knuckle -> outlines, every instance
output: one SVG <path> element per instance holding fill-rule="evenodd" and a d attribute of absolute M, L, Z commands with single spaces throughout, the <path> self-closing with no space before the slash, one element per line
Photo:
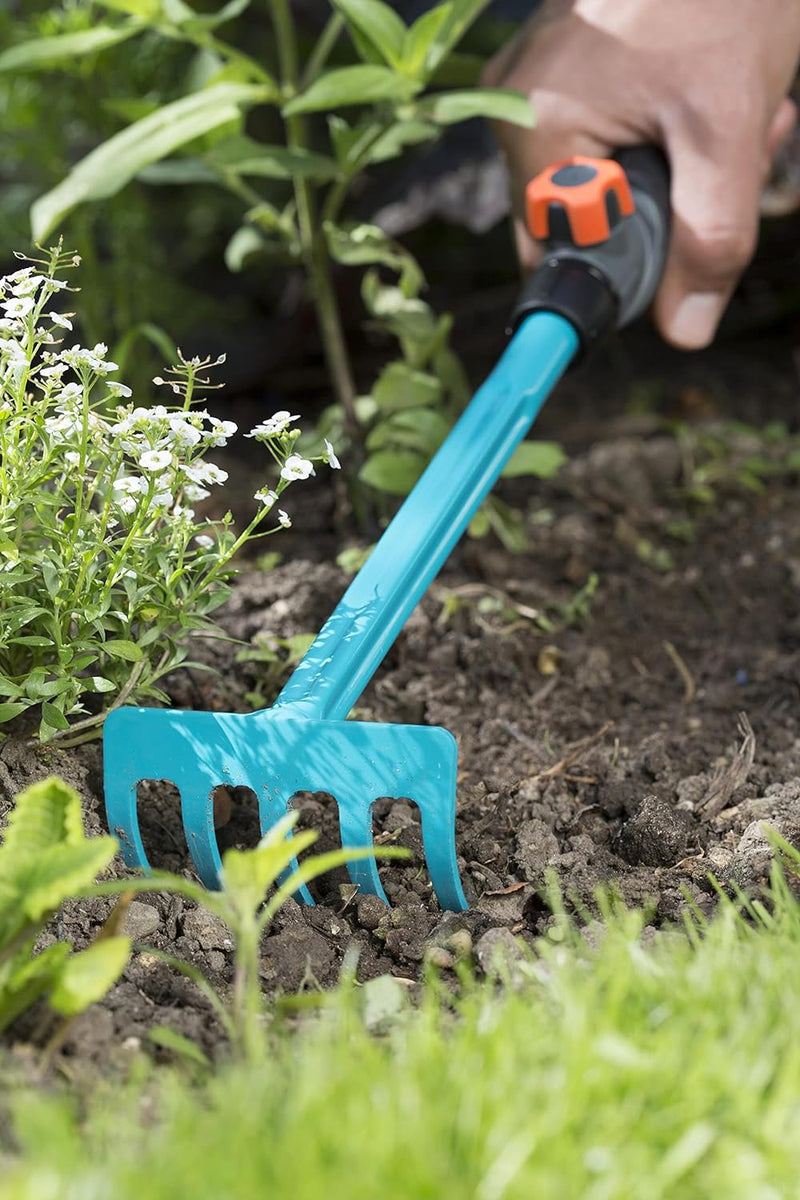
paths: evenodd
<path fill-rule="evenodd" d="M 753 256 L 757 238 L 757 229 L 755 223 L 725 222 L 710 222 L 694 226 L 692 232 L 690 254 L 709 276 L 723 278 L 744 268 Z"/>

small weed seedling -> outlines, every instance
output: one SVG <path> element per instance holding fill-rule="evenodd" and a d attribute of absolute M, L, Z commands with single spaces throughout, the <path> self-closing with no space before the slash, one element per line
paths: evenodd
<path fill-rule="evenodd" d="M 275 824 L 255 848 L 246 850 L 228 849 L 222 857 L 221 890 L 212 893 L 195 882 L 169 872 L 155 871 L 145 877 L 124 880 L 99 886 L 104 895 L 130 891 L 164 891 L 183 896 L 206 908 L 229 927 L 234 945 L 235 977 L 230 1001 L 217 992 L 201 972 L 192 965 L 158 951 L 150 951 L 192 980 L 208 999 L 229 1036 L 235 1057 L 252 1061 L 263 1056 L 266 1046 L 263 1026 L 265 1007 L 261 990 L 259 969 L 261 937 L 279 909 L 302 885 L 345 862 L 378 854 L 383 858 L 408 856 L 406 850 L 394 847 L 344 848 L 304 858 L 293 873 L 284 876 L 292 861 L 316 840 L 317 833 L 307 830 L 291 835 L 299 814 L 292 811 Z M 177 1040 L 156 1038 L 177 1051 L 186 1050 Z"/>

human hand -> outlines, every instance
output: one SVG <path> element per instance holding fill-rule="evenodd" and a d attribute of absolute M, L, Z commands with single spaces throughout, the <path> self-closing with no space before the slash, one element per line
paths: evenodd
<path fill-rule="evenodd" d="M 778 147 L 793 129 L 797 109 L 786 97 L 800 55 L 800 3 L 796 0 L 682 0 L 546 0 L 542 8 L 486 67 L 484 84 L 514 88 L 529 94 L 538 119 L 535 130 L 500 124 L 497 132 L 509 163 L 518 249 L 524 266 L 534 267 L 539 253 L 524 228 L 524 192 L 527 182 L 552 162 L 576 154 L 605 157 L 628 145 L 663 145 L 671 164 L 672 229 L 668 259 L 654 305 L 655 322 L 668 342 L 688 350 L 709 344 L 740 274 L 753 254 L 758 234 L 759 195 Z"/>

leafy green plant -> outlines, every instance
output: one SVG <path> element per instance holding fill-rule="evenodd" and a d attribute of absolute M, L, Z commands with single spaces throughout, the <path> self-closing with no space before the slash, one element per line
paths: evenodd
<path fill-rule="evenodd" d="M 122 973 L 130 954 L 130 938 L 116 934 L 100 937 L 86 949 L 75 953 L 67 942 L 58 941 L 33 955 L 34 943 L 63 902 L 80 893 L 91 894 L 94 879 L 110 864 L 118 845 L 113 837 L 86 838 L 83 829 L 80 798 L 65 782 L 53 777 L 31 786 L 17 797 L 7 819 L 0 847 L 0 1032 L 44 996 L 53 1012 L 70 1019 L 101 998 Z"/>
<path fill-rule="evenodd" d="M 0 281 L 0 585 L 0 723 L 6 723 L 40 705 L 39 737 L 73 743 L 97 735 L 108 709 L 141 698 L 163 698 L 157 681 L 187 658 L 189 637 L 215 630 L 210 615 L 227 597 L 233 556 L 247 541 L 292 523 L 287 513 L 277 507 L 278 522 L 267 527 L 269 516 L 289 484 L 314 473 L 314 463 L 297 453 L 293 414 L 279 411 L 248 434 L 264 444 L 276 476 L 256 492 L 257 509 L 248 526 L 237 535 L 230 514 L 214 522 L 198 517 L 191 506 L 228 477 L 205 454 L 226 444 L 237 427 L 192 406 L 198 390 L 208 387 L 209 360 L 184 360 L 156 382 L 178 399 L 152 408 L 135 407 L 128 388 L 107 378 L 117 370 L 103 346 L 61 348 L 58 334 L 72 328 L 71 315 L 51 306 L 71 289 L 56 274 L 73 259 L 55 251 Z M 329 443 L 323 455 L 331 465 L 339 465 Z"/>
<path fill-rule="evenodd" d="M 435 139 L 446 126 L 478 115 L 529 125 L 534 121 L 527 97 L 502 89 L 445 86 L 458 46 L 489 0 L 446 0 L 408 26 L 384 0 L 333 0 L 330 20 L 303 57 L 289 2 L 273 0 L 268 4 L 275 50 L 274 69 L 219 34 L 219 28 L 245 13 L 251 0 L 229 0 L 214 13 L 199 14 L 182 0 L 99 0 L 108 18 L 73 32 L 25 41 L 0 54 L 0 73 L 68 69 L 78 55 L 95 55 L 145 37 L 176 42 L 194 52 L 196 69 L 188 73 L 185 94 L 128 106 L 138 118 L 98 145 L 32 206 L 33 236 L 44 239 L 69 214 L 89 203 L 119 194 L 132 179 L 158 184 L 222 187 L 244 207 L 244 221 L 228 243 L 226 260 L 234 271 L 256 260 L 302 264 L 311 285 L 336 402 L 323 417 L 318 437 L 331 437 L 348 452 L 349 470 L 357 471 L 360 488 L 351 480 L 354 503 L 360 508 L 363 487 L 393 496 L 406 494 L 446 435 L 469 395 L 464 373 L 448 342 L 451 318 L 436 315 L 420 296 L 426 280 L 412 256 L 376 226 L 348 220 L 347 201 L 366 170 L 400 156 L 408 147 Z M 362 294 L 371 323 L 399 341 L 401 358 L 389 363 L 367 395 L 357 395 L 332 279 L 332 262 L 365 270 Z M 488 503 L 483 532 L 492 527 L 512 549 L 522 545 L 519 519 L 502 504 Z M 553 460 L 532 443 L 517 457 L 514 473 L 548 474 Z M 263 113 L 277 108 L 285 134 L 280 142 L 265 142 L 252 135 L 257 126 L 275 126 Z"/>
<path fill-rule="evenodd" d="M 234 946 L 235 974 L 232 995 L 219 994 L 202 973 L 192 965 L 156 950 L 152 952 L 192 980 L 209 1000 L 228 1035 L 235 1055 L 248 1060 L 259 1059 L 265 1053 L 264 1023 L 265 1005 L 261 990 L 259 968 L 261 938 L 279 908 L 305 884 L 345 862 L 378 855 L 384 858 L 406 856 L 408 851 L 394 847 L 343 848 L 306 857 L 291 874 L 285 875 L 293 860 L 318 839 L 315 831 L 305 830 L 291 834 L 299 814 L 291 811 L 274 825 L 255 848 L 246 850 L 228 849 L 222 856 L 221 891 L 211 892 L 191 880 L 168 872 L 154 871 L 147 876 L 99 885 L 100 892 L 111 895 L 122 891 L 166 891 L 194 901 L 223 921 L 230 929 Z"/>
<path fill-rule="evenodd" d="M 314 639 L 315 634 L 301 633 L 283 639 L 271 634 L 258 634 L 250 644 L 236 653 L 235 661 L 248 667 L 254 679 L 253 688 L 245 694 L 245 699 L 255 709 L 265 708 L 271 704 L 292 668 L 300 662 Z"/>
<path fill-rule="evenodd" d="M 710 507 L 717 503 L 721 492 L 728 491 L 762 492 L 770 480 L 797 474 L 800 470 L 800 436 L 790 432 L 782 422 L 773 422 L 760 429 L 735 421 L 720 421 L 697 427 L 681 423 L 675 430 L 681 452 L 683 475 L 680 491 L 682 495 L 701 507 Z"/>

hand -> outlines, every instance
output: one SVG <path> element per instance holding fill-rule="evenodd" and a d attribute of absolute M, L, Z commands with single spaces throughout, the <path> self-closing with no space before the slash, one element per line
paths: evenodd
<path fill-rule="evenodd" d="M 522 215 L 525 184 L 551 162 L 576 154 L 606 156 L 629 145 L 654 144 L 663 146 L 671 162 L 672 235 L 667 263 L 655 303 L 655 322 L 665 338 L 679 348 L 694 349 L 709 344 L 739 276 L 753 254 L 757 238 L 759 195 L 777 149 L 790 133 L 797 115 L 794 104 L 786 98 L 800 55 L 800 2 L 794 0 L 569 0 L 547 0 L 542 8 L 486 67 L 483 83 L 521 90 L 530 96 L 538 121 L 534 131 L 501 124 L 497 132 L 509 163 L 518 247 L 523 265 L 533 267 L 538 252 L 525 230 Z"/>

